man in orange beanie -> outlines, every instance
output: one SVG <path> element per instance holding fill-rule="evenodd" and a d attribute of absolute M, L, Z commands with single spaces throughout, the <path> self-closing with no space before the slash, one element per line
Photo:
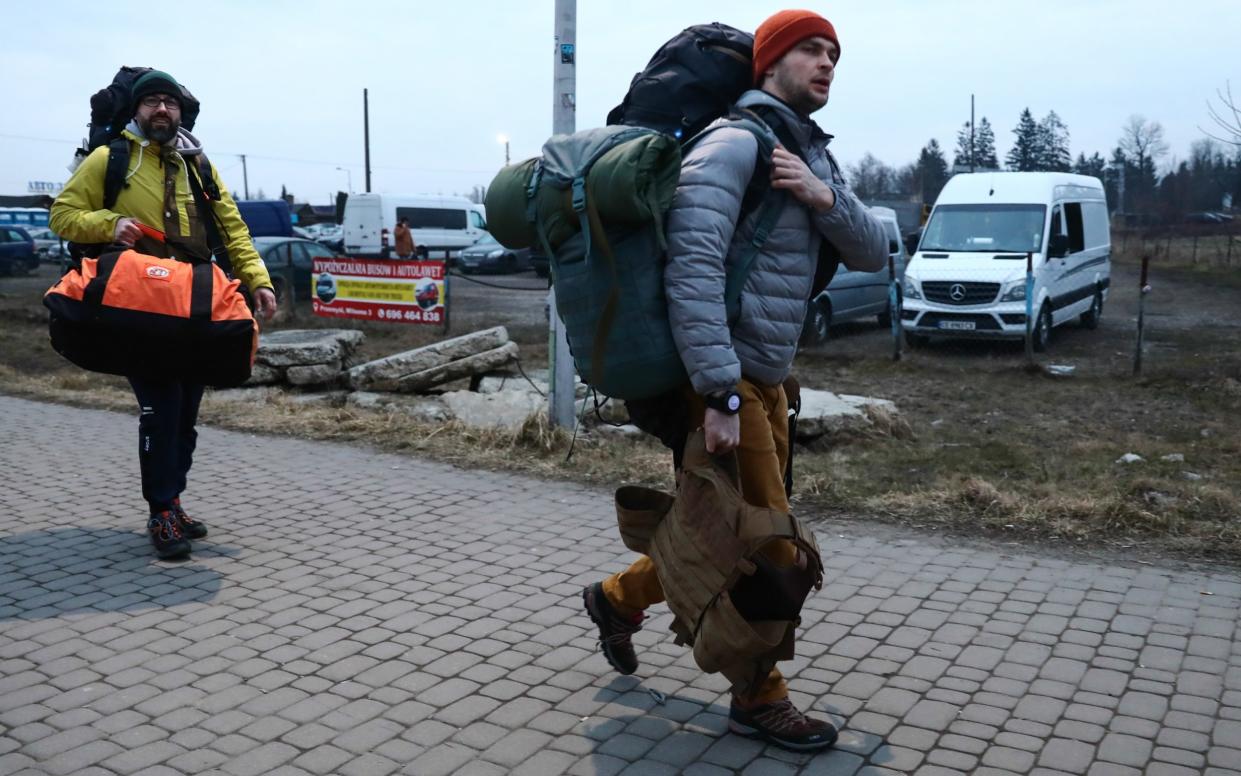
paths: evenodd
<path fill-rule="evenodd" d="M 685 154 L 675 199 L 667 217 L 668 260 L 664 283 L 673 335 L 693 388 L 685 392 L 689 408 L 688 429 L 703 428 L 708 450 L 716 455 L 736 451 L 743 499 L 750 504 L 786 513 L 791 510 L 783 482 L 789 451 L 787 399 L 782 385 L 789 373 L 812 291 L 825 285 L 838 260 L 851 269 L 873 273 L 887 262 L 887 241 L 881 225 L 849 189 L 826 146 L 830 138 L 808 117 L 827 103 L 841 49 L 833 24 L 814 12 L 791 10 L 775 14 L 758 28 L 752 53 L 754 86 L 737 101 L 737 108 L 759 115 L 782 141 L 769 162 L 759 159 L 755 134 L 724 121 L 715 123 Z M 602 653 L 618 672 L 631 675 L 639 664 L 630 638 L 640 627 L 644 609 L 665 599 L 653 561 L 642 556 L 627 569 L 583 590 L 585 608 L 599 629 Z M 797 751 L 821 750 L 836 741 L 836 729 L 826 721 L 807 717 L 791 703 L 784 677 L 774 668 L 752 695 L 732 698 L 729 729 Z M 765 240 L 755 243 L 759 213 L 743 214 L 743 202 L 753 177 L 770 175 L 770 187 L 788 196 Z M 743 286 L 740 309 L 731 321 L 726 308 L 724 279 L 752 244 L 761 244 Z M 782 539 L 769 542 L 768 560 L 786 569 L 798 562 L 795 545 Z"/>

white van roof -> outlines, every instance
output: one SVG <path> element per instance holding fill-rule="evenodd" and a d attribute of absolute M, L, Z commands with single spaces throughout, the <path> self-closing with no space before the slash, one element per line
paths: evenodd
<path fill-rule="evenodd" d="M 1068 173 L 1048 172 L 981 172 L 955 175 L 947 182 L 936 201 L 936 205 L 1000 203 L 1005 204 L 1047 204 L 1058 199 L 1069 198 L 1083 200 L 1105 200 L 1105 192 L 1101 181 L 1095 177 Z"/>

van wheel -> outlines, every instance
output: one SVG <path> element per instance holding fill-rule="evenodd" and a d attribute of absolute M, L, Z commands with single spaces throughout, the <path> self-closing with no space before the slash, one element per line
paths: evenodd
<path fill-rule="evenodd" d="M 1103 298 L 1101 289 L 1096 289 L 1091 306 L 1086 312 L 1082 313 L 1079 319 L 1082 327 L 1089 330 L 1094 330 L 1098 328 L 1103 308 Z"/>
<path fill-rule="evenodd" d="M 1033 341 L 1033 347 L 1036 352 L 1046 352 L 1050 343 L 1052 329 L 1053 325 L 1052 314 L 1050 306 L 1045 303 L 1041 308 L 1036 325 L 1032 333 Z"/>
<path fill-rule="evenodd" d="M 904 331 L 904 339 L 906 344 L 910 349 L 914 349 L 924 347 L 929 343 L 929 337 L 923 335 L 919 335 L 909 331 Z"/>
<path fill-rule="evenodd" d="M 811 303 L 803 327 L 801 345 L 805 347 L 815 346 L 826 342 L 829 336 L 831 321 L 831 306 L 829 301 L 823 299 Z"/>

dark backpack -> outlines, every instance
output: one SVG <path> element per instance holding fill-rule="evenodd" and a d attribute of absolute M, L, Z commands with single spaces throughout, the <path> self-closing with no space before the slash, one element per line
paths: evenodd
<path fill-rule="evenodd" d="M 694 137 L 714 120 L 725 115 L 741 95 L 752 86 L 752 57 L 753 35 L 717 22 L 687 28 L 659 48 L 643 71 L 635 75 L 622 102 L 607 115 L 607 123 L 648 127 L 672 135 L 683 143 Z"/>
<path fill-rule="evenodd" d="M 140 77 L 153 68 L 122 66 L 115 75 L 111 84 L 95 93 L 90 99 L 91 111 L 90 130 L 86 146 L 77 153 L 81 156 L 85 156 L 98 147 L 104 145 L 121 136 L 121 132 L 133 116 L 132 85 Z M 201 109 L 199 101 L 182 85 L 182 95 L 181 126 L 191 132 Z"/>
<path fill-rule="evenodd" d="M 130 159 L 130 143 L 121 133 L 133 117 L 133 84 L 141 76 L 154 68 L 121 66 L 108 86 L 95 93 L 90 99 L 91 110 L 88 137 L 84 145 L 74 152 L 78 163 L 100 146 L 109 146 L 109 157 L 105 171 L 103 208 L 111 210 L 124 186 Z M 196 165 L 188 165 L 190 187 L 204 224 L 209 248 L 227 275 L 231 273 L 231 263 L 218 230 L 210 203 L 220 200 L 221 194 L 212 174 L 210 162 L 205 154 L 198 154 Z M 185 86 L 181 84 L 181 128 L 192 131 L 202 105 Z M 68 247 L 74 264 L 83 257 L 97 257 L 108 247 L 107 243 L 89 244 L 71 242 Z"/>

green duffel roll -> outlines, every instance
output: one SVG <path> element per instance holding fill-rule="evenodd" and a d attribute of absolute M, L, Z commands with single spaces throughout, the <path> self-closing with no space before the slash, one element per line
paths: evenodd
<path fill-rule="evenodd" d="M 539 245 L 537 235 L 527 216 L 527 190 L 532 175 L 539 159 L 535 157 L 500 169 L 488 188 L 485 203 L 489 231 L 501 244 L 510 249 L 520 249 Z"/>
<path fill-rule="evenodd" d="M 680 146 L 675 138 L 661 134 L 649 134 L 623 143 L 609 150 L 594 163 L 587 176 L 590 191 L 601 217 L 605 223 L 622 224 L 634 224 L 651 221 L 662 222 L 661 216 L 671 205 L 679 178 L 681 161 Z"/>

